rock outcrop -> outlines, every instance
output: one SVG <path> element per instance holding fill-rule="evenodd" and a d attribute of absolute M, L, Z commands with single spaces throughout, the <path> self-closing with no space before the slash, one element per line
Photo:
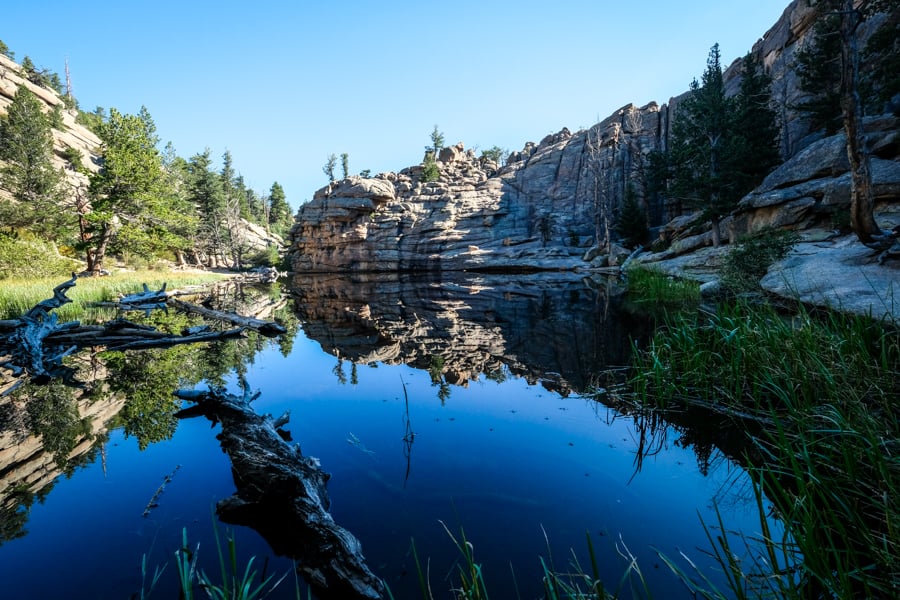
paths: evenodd
<path fill-rule="evenodd" d="M 701 279 L 712 278 L 722 251 L 709 251 L 712 240 L 709 226 L 648 192 L 643 174 L 651 151 L 668 149 L 672 123 L 684 93 L 665 104 L 627 105 L 591 128 L 573 133 L 565 129 L 510 155 L 504 167 L 478 158 L 460 144 L 442 150 L 436 159 L 441 175 L 436 182 L 423 182 L 421 165 L 369 179 L 349 178 L 317 191 L 312 201 L 301 207 L 291 234 L 289 258 L 296 272 L 481 270 L 486 271 L 589 269 L 617 263 L 621 256 L 607 249 L 607 218 L 613 221 L 627 194 L 632 192 L 667 245 L 667 250 L 644 258 L 668 269 L 681 265 Z M 850 203 L 849 167 L 843 133 L 827 138 L 811 129 L 806 119 L 795 107 L 805 99 L 794 66 L 796 54 L 810 34 L 817 15 L 808 0 L 795 0 L 750 51 L 773 77 L 772 93 L 781 124 L 783 164 L 741 202 L 735 213 L 722 222 L 730 241 L 768 226 L 795 229 L 817 228 L 806 238 L 821 239 L 823 229 L 840 227 Z M 900 225 L 900 121 L 886 115 L 866 120 L 871 150 L 877 218 L 884 229 Z M 739 91 L 740 60 L 726 68 L 724 77 L 729 94 Z M 879 23 L 877 19 L 867 23 L 863 38 Z"/>
<path fill-rule="evenodd" d="M 672 122 L 683 94 L 665 104 L 627 105 L 589 129 L 573 133 L 565 129 L 511 154 L 504 168 L 477 158 L 460 144 L 442 150 L 437 157 L 440 180 L 422 183 L 422 167 L 418 166 L 368 179 L 349 178 L 317 191 L 312 201 L 301 207 L 291 238 L 290 260 L 295 271 L 369 271 L 566 269 L 600 267 L 617 258 L 607 251 L 598 257 L 600 246 L 606 247 L 606 219 L 613 220 L 630 192 L 646 209 L 651 225 L 660 226 L 680 215 L 680 209 L 647 192 L 643 176 L 650 152 L 668 148 Z M 792 63 L 816 19 L 808 0 L 793 0 L 778 21 L 751 49 L 773 78 L 773 101 L 778 107 L 782 132 L 782 154 L 788 162 L 742 204 L 739 214 L 731 221 L 732 237 L 764 225 L 801 227 L 809 210 L 840 206 L 849 201 L 849 187 L 845 184 L 847 164 L 838 139 L 822 140 L 795 108 L 804 98 Z M 890 191 L 900 185 L 897 166 L 896 121 L 881 120 L 881 149 L 876 167 L 882 197 L 889 203 Z M 679 254 L 712 243 L 703 223 L 671 233 L 672 253 Z M 729 93 L 736 93 L 740 83 L 740 61 L 736 61 L 723 73 Z M 823 181 L 817 160 L 824 152 L 833 182 Z M 814 180 L 810 185 L 828 185 L 815 200 L 801 187 Z M 788 191 L 785 177 L 794 178 Z"/>
<path fill-rule="evenodd" d="M 294 271 L 381 271 L 563 269 L 589 264 L 583 258 L 598 235 L 597 206 L 608 198 L 611 211 L 615 211 L 628 186 L 639 174 L 648 152 L 659 146 L 660 107 L 653 103 L 641 108 L 629 105 L 590 129 L 573 134 L 567 128 L 512 155 L 504 168 L 464 150 L 462 143 L 443 150 L 436 161 L 441 175 L 437 181 L 422 182 L 422 166 L 414 166 L 397 173 L 383 173 L 372 179 L 353 177 L 334 183 L 316 192 L 312 201 L 301 207 L 291 237 L 291 260 Z"/>

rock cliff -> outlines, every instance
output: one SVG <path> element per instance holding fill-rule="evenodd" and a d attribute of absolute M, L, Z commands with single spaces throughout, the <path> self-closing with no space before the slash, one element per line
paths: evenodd
<path fill-rule="evenodd" d="M 596 240 L 605 241 L 606 216 L 613 220 L 630 189 L 646 210 L 652 226 L 661 226 L 679 215 L 679 210 L 646 192 L 643 174 L 649 152 L 668 147 L 673 118 L 683 94 L 662 105 L 652 102 L 641 107 L 629 104 L 591 128 L 573 133 L 565 129 L 512 154 L 502 168 L 465 150 L 462 144 L 443 150 L 436 160 L 441 174 L 436 182 L 422 183 L 422 166 L 411 167 L 397 173 L 382 173 L 371 179 L 349 178 L 318 190 L 310 202 L 300 208 L 290 241 L 289 259 L 295 271 L 541 270 L 599 267 L 617 256 L 597 256 Z M 849 203 L 849 185 L 845 185 L 846 159 L 840 160 L 840 139 L 823 140 L 794 108 L 803 98 L 793 66 L 795 55 L 811 31 L 815 14 L 808 0 L 793 0 L 775 25 L 753 46 L 752 53 L 773 77 L 773 101 L 779 110 L 784 166 L 743 202 L 739 214 L 729 221 L 731 238 L 765 225 L 804 227 L 813 213 L 820 215 Z M 896 203 L 900 176 L 896 121 L 882 119 L 879 125 L 878 184 L 883 210 Z M 711 243 L 701 224 L 668 232 L 677 254 Z M 736 93 L 740 82 L 740 63 L 736 60 L 724 73 L 727 89 Z M 831 170 L 827 182 L 815 165 L 824 152 Z M 800 188 L 813 180 L 812 186 L 828 186 L 811 195 Z"/>

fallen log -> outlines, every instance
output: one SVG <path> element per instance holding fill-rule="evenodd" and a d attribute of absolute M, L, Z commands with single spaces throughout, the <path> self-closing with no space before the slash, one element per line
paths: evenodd
<path fill-rule="evenodd" d="M 77 321 L 59 323 L 57 314 L 50 312 L 71 301 L 65 294 L 77 283 L 74 275 L 71 279 L 55 287 L 51 298 L 41 301 L 17 319 L 0 321 L 0 368 L 5 368 L 16 377 L 29 378 L 32 382 L 41 384 L 57 377 L 70 383 L 75 371 L 61 364 L 63 358 L 81 348 L 104 348 L 108 350 L 129 350 L 172 347 L 176 345 L 230 339 L 243 336 L 245 329 L 259 323 L 250 323 L 224 331 L 215 332 L 205 328 L 189 328 L 180 335 L 168 334 L 150 326 L 137 324 L 121 318 L 99 325 L 82 325 Z M 151 297 L 165 293 L 165 284 L 160 291 L 150 292 L 145 284 L 145 290 L 149 295 L 140 294 L 131 296 L 133 302 L 138 295 L 149 300 L 141 309 L 152 306 Z M 13 388 L 4 384 L 0 395 L 7 395 Z"/>
<path fill-rule="evenodd" d="M 196 314 L 209 318 L 224 320 L 230 322 L 235 325 L 255 330 L 267 337 L 273 337 L 287 332 L 286 328 L 277 322 L 260 320 L 252 317 L 246 317 L 232 313 L 215 310 L 207 308 L 172 298 L 169 298 L 168 304 L 184 312 Z"/>
<path fill-rule="evenodd" d="M 201 413 L 214 422 L 221 422 L 222 430 L 218 437 L 222 447 L 231 459 L 233 476 L 237 490 L 232 496 L 217 503 L 216 512 L 225 522 L 249 526 L 259 532 L 277 554 L 289 556 L 297 560 L 297 569 L 307 580 L 321 599 L 381 599 L 385 592 L 384 584 L 366 566 L 359 541 L 349 532 L 336 524 L 328 511 L 329 503 L 326 487 L 330 475 L 323 471 L 317 459 L 303 456 L 299 447 L 286 442 L 279 427 L 288 421 L 287 414 L 276 420 L 256 413 L 249 405 L 260 393 L 252 395 L 246 386 L 242 398 L 217 388 L 208 391 L 178 390 L 175 396 L 196 404 L 176 415 L 183 419 Z"/>
<path fill-rule="evenodd" d="M 78 321 L 58 324 L 58 316 L 50 311 L 72 301 L 66 295 L 67 291 L 75 285 L 77 277 L 73 274 L 72 278 L 54 288 L 52 297 L 38 303 L 19 318 L 16 325 L 3 345 L 7 347 L 9 358 L 0 365 L 18 376 L 26 373 L 35 383 L 45 383 L 55 377 L 70 378 L 73 372 L 62 365 L 62 359 L 76 349 L 76 347 L 62 347 L 58 344 L 48 344 L 45 348 L 45 341 L 53 332 L 71 330 L 79 325 Z"/>

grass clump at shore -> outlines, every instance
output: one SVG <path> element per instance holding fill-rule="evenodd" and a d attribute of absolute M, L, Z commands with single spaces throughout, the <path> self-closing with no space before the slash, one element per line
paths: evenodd
<path fill-rule="evenodd" d="M 656 269 L 640 266 L 636 266 L 628 269 L 626 274 L 628 283 L 628 299 L 640 305 L 663 305 L 667 306 L 694 305 L 700 301 L 699 283 L 691 280 L 673 277 Z"/>
<path fill-rule="evenodd" d="M 76 286 L 66 294 L 73 301 L 53 311 L 59 315 L 60 322 L 79 318 L 86 304 L 115 300 L 119 295 L 141 292 L 144 282 L 152 289 L 158 289 L 166 282 L 169 289 L 218 281 L 226 277 L 215 273 L 141 271 L 118 273 L 109 276 L 79 278 Z M 0 319 L 12 319 L 19 316 L 43 300 L 52 297 L 54 288 L 66 279 L 65 277 L 35 279 L 5 279 L 0 284 Z"/>
<path fill-rule="evenodd" d="M 785 525 L 787 535 L 780 540 L 764 539 L 772 555 L 786 557 L 787 571 L 770 574 L 777 583 L 777 598 L 893 598 L 900 586 L 900 337 L 894 325 L 864 317 L 832 313 L 817 316 L 801 308 L 794 317 L 785 317 L 769 307 L 737 304 L 723 307 L 716 314 L 676 316 L 656 333 L 646 348 L 635 348 L 633 386 L 641 404 L 663 408 L 686 406 L 734 417 L 735 430 L 747 437 L 749 470 Z M 740 590 L 731 590 L 740 597 L 760 597 Z M 735 579 L 746 584 L 749 577 Z"/>

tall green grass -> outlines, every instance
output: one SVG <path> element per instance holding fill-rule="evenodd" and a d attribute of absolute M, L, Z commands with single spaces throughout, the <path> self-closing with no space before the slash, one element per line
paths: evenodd
<path fill-rule="evenodd" d="M 900 340 L 896 326 L 864 317 L 833 313 L 818 315 L 800 308 L 792 318 L 783 316 L 770 307 L 736 304 L 721 308 L 716 314 L 678 315 L 658 331 L 646 348 L 635 347 L 633 387 L 641 403 L 664 408 L 687 405 L 734 417 L 735 429 L 748 437 L 750 469 L 786 527 L 787 535 L 779 540 L 763 540 L 787 562 L 793 561 L 794 577 L 782 578 L 778 598 L 895 598 L 900 586 Z M 734 570 L 733 564 L 722 564 L 726 570 Z"/>
<path fill-rule="evenodd" d="M 700 301 L 699 282 L 671 276 L 657 269 L 643 266 L 635 266 L 628 269 L 626 275 L 628 283 L 628 299 L 644 307 L 651 307 L 660 305 L 669 306 L 695 305 Z"/>
<path fill-rule="evenodd" d="M 75 287 L 69 290 L 67 295 L 73 302 L 64 305 L 55 311 L 59 316 L 60 321 L 67 321 L 80 318 L 85 305 L 97 302 L 114 301 L 119 295 L 140 292 L 144 283 L 153 289 L 157 289 L 167 282 L 169 289 L 221 280 L 227 276 L 211 273 L 200 273 L 144 271 L 117 274 L 96 278 L 90 277 L 78 279 Z M 52 297 L 54 288 L 65 280 L 65 278 L 47 278 L 34 280 L 16 279 L 6 279 L 0 282 L 0 319 L 11 319 L 19 316 L 42 300 Z"/>

